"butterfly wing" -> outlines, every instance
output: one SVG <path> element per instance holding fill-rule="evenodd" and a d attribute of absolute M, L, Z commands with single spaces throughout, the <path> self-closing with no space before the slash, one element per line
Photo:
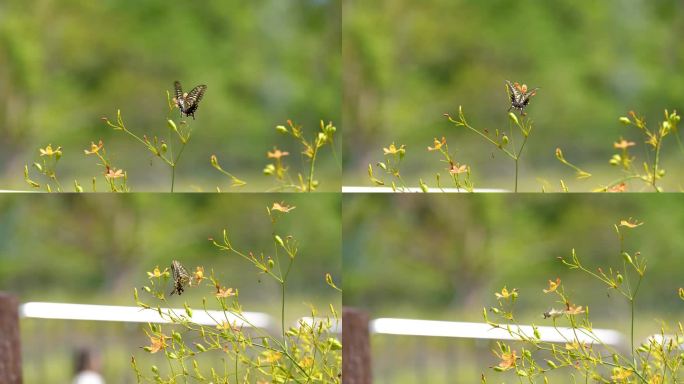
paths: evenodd
<path fill-rule="evenodd" d="M 192 89 L 185 99 L 187 107 L 190 108 L 194 106 L 196 107 L 200 100 L 202 99 L 207 87 L 206 85 L 200 85 Z"/>
<path fill-rule="evenodd" d="M 520 103 L 525 106 L 529 103 L 531 97 L 535 95 L 536 95 L 536 91 L 540 88 L 535 88 L 523 94 L 521 98 Z"/>
<path fill-rule="evenodd" d="M 506 80 L 506 83 L 507 87 L 510 97 L 512 103 L 519 103 L 522 98 L 523 95 L 519 89 L 513 85 L 510 81 Z"/>
<path fill-rule="evenodd" d="M 175 96 L 175 100 L 176 104 L 180 110 L 181 112 L 181 118 L 185 108 L 185 101 L 183 96 L 183 92 L 181 84 L 179 81 L 175 81 L 174 84 Z"/>
<path fill-rule="evenodd" d="M 175 95 L 178 100 L 184 99 L 183 98 L 183 93 L 181 84 L 179 81 L 175 81 L 174 84 Z"/>
<path fill-rule="evenodd" d="M 177 260 L 173 260 L 171 265 L 173 278 L 174 282 L 174 288 L 170 295 L 172 295 L 177 292 L 180 296 L 184 290 L 184 286 L 190 281 L 190 277 L 186 269 Z"/>

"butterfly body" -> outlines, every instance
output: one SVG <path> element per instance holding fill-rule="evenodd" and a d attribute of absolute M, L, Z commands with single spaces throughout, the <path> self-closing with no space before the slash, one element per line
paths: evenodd
<path fill-rule="evenodd" d="M 171 265 L 172 273 L 174 288 L 169 295 L 176 293 L 180 296 L 184 290 L 184 286 L 190 282 L 190 276 L 187 271 L 178 260 L 173 260 Z"/>
<path fill-rule="evenodd" d="M 536 91 L 540 88 L 535 88 L 528 91 L 526 84 L 520 85 L 518 82 L 512 83 L 506 79 L 506 84 L 508 92 L 510 96 L 511 106 L 508 110 L 510 112 L 511 109 L 515 109 L 519 110 L 521 116 L 525 116 L 524 109 L 529 103 L 532 96 L 536 95 Z"/>
<path fill-rule="evenodd" d="M 184 116 L 192 116 L 195 120 L 195 111 L 197 110 L 200 100 L 202 99 L 207 87 L 206 85 L 199 85 L 194 88 L 188 93 L 184 93 L 181 85 L 179 81 L 174 81 L 175 97 L 175 102 L 181 113 L 181 119 Z"/>

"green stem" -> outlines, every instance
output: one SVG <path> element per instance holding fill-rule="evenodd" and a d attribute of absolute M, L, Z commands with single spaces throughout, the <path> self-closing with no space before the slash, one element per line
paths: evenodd
<path fill-rule="evenodd" d="M 526 144 L 529 136 L 529 132 L 527 133 L 523 133 L 524 138 L 520 148 L 515 157 L 514 156 L 515 164 L 515 185 L 514 192 L 518 193 L 518 184 L 519 164 L 519 160 Z"/>
<path fill-rule="evenodd" d="M 172 170 L 171 185 L 171 191 L 169 192 L 173 193 L 174 192 L 175 176 L 175 170 L 176 168 L 175 164 L 171 166 Z"/>
<path fill-rule="evenodd" d="M 315 163 L 318 150 L 318 143 L 315 143 L 315 148 L 312 156 L 310 168 L 310 171 L 308 179 L 308 192 L 312 192 L 313 177 L 314 175 Z"/>
<path fill-rule="evenodd" d="M 287 347 L 287 341 L 285 337 L 285 297 L 286 289 L 285 280 L 284 278 L 281 284 L 281 329 L 283 341 L 286 347 Z"/>
<path fill-rule="evenodd" d="M 659 190 L 656 185 L 658 171 L 659 159 L 660 152 L 662 140 L 662 135 L 658 140 L 656 144 L 656 148 L 654 162 L 652 180 L 652 185 L 655 191 L 659 193 Z"/>
<path fill-rule="evenodd" d="M 515 160 L 515 177 L 514 192 L 517 193 L 518 191 L 518 180 L 519 166 L 519 162 L 517 157 Z"/>
<path fill-rule="evenodd" d="M 634 292 L 631 297 L 630 301 L 631 311 L 631 351 L 634 362 L 634 366 L 636 369 L 636 359 L 634 345 L 634 325 L 635 321 L 634 319 L 635 305 L 636 293 L 637 295 L 642 280 L 641 276 L 640 276 L 636 286 Z"/>
<path fill-rule="evenodd" d="M 171 190 L 172 194 L 174 192 L 175 178 L 175 173 L 177 164 L 181 157 L 183 153 L 186 143 L 182 143 L 182 145 L 177 157 L 176 158 L 171 165 L 172 171 L 171 186 Z"/>
<path fill-rule="evenodd" d="M 514 159 L 515 155 L 506 149 L 501 146 L 502 145 L 498 143 L 483 133 L 476 129 L 472 127 L 464 121 L 460 122 L 454 120 L 449 115 L 448 120 L 451 122 L 457 125 L 461 125 L 471 130 L 476 133 L 495 146 L 501 150 L 505 153 L 510 157 Z"/>

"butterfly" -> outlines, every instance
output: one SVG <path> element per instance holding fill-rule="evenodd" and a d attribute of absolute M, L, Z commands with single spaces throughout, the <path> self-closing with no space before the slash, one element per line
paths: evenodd
<path fill-rule="evenodd" d="M 511 106 L 508 110 L 510 112 L 511 109 L 516 109 L 520 111 L 520 115 L 525 116 L 524 109 L 528 104 L 532 96 L 536 95 L 536 91 L 540 88 L 535 88 L 528 91 L 527 85 L 525 84 L 521 85 L 516 82 L 512 84 L 510 81 L 506 80 L 507 89 L 510 96 Z"/>
<path fill-rule="evenodd" d="M 175 96 L 174 100 L 181 112 L 181 119 L 184 116 L 191 116 L 195 119 L 194 115 L 199 103 L 208 87 L 205 85 L 199 85 L 194 88 L 188 93 L 184 93 L 181 85 L 179 81 L 175 81 L 174 84 L 175 92 Z"/>
<path fill-rule="evenodd" d="M 187 271 L 178 260 L 173 260 L 171 266 L 174 285 L 174 289 L 171 291 L 170 296 L 177 292 L 180 296 L 184 290 L 184 286 L 190 282 L 190 276 Z"/>

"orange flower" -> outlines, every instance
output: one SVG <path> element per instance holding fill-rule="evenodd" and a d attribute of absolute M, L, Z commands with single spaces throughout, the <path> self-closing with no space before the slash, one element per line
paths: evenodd
<path fill-rule="evenodd" d="M 155 353 L 167 347 L 165 340 L 171 338 L 160 333 L 160 335 L 158 336 L 149 336 L 151 344 L 148 348 L 150 348 L 147 350 L 151 353 Z"/>
<path fill-rule="evenodd" d="M 635 228 L 642 225 L 643 223 L 644 222 L 639 222 L 634 219 L 630 217 L 631 218 L 624 220 L 626 219 L 621 220 L 619 226 L 630 228 Z"/>
<path fill-rule="evenodd" d="M 274 211 L 279 211 L 285 213 L 287 213 L 292 210 L 296 208 L 295 206 L 289 206 L 285 204 L 285 203 L 281 201 L 280 203 L 276 202 L 274 202 L 272 207 L 271 210 Z"/>
<path fill-rule="evenodd" d="M 616 185 L 608 189 L 607 192 L 618 193 L 627 191 L 626 190 L 626 183 L 622 182 L 622 183 Z"/>
<path fill-rule="evenodd" d="M 517 359 L 515 350 L 511 352 L 508 352 L 502 353 L 500 357 L 501 361 L 498 365 L 501 369 L 506 370 L 514 368 L 516 365 L 516 361 Z"/>
<path fill-rule="evenodd" d="M 108 179 L 115 179 L 124 177 L 125 175 L 124 171 L 122 169 L 118 169 L 112 168 L 107 167 L 107 172 L 106 170 L 105 177 Z"/>
<path fill-rule="evenodd" d="M 446 141 L 445 137 L 442 137 L 441 141 L 436 138 L 435 137 L 433 143 L 434 147 L 430 147 L 430 146 L 427 147 L 428 151 L 433 151 L 440 150 L 442 146 L 446 145 Z"/>
<path fill-rule="evenodd" d="M 565 313 L 571 315 L 576 315 L 580 314 L 585 313 L 582 306 L 569 305 Z"/>
<path fill-rule="evenodd" d="M 267 152 L 267 158 L 270 158 L 279 159 L 285 156 L 289 156 L 289 152 L 283 151 L 281 151 L 275 147 L 274 146 L 274 150 L 272 151 Z"/>
<path fill-rule="evenodd" d="M 615 142 L 614 144 L 614 148 L 619 149 L 626 149 L 629 147 L 637 145 L 634 143 L 636 142 L 627 141 L 621 138 L 622 139 L 618 142 Z"/>
<path fill-rule="evenodd" d="M 449 170 L 449 173 L 454 174 L 460 174 L 468 171 L 468 166 L 464 164 L 459 166 L 458 164 L 451 163 Z"/>
<path fill-rule="evenodd" d="M 220 287 L 215 295 L 218 298 L 226 298 L 231 296 L 235 296 L 238 292 L 232 288 L 221 287 L 221 289 Z"/>
<path fill-rule="evenodd" d="M 549 284 L 549 288 L 547 289 L 543 289 L 543 292 L 546 293 L 550 293 L 556 291 L 558 287 L 559 287 L 561 282 L 560 278 L 557 278 L 555 282 L 551 280 L 548 280 Z"/>
<path fill-rule="evenodd" d="M 93 142 L 91 142 L 90 150 L 84 150 L 84 151 L 86 155 L 95 154 L 99 152 L 103 147 L 103 142 L 101 139 L 98 144 L 96 144 Z"/>

